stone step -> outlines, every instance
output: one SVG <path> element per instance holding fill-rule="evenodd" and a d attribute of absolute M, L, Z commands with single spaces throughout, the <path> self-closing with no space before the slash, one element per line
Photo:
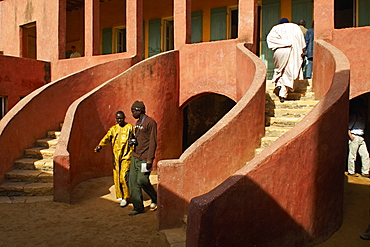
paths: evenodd
<path fill-rule="evenodd" d="M 287 99 L 287 101 L 294 100 L 301 100 L 305 101 L 310 100 L 315 100 L 315 96 L 313 92 L 307 92 L 305 93 L 289 93 Z M 279 97 L 274 94 L 270 92 L 269 94 L 271 99 L 274 101 L 279 101 Z"/>
<path fill-rule="evenodd" d="M 270 120 L 270 124 L 269 126 L 289 127 L 293 127 L 298 124 L 301 120 L 303 118 L 285 117 L 271 117 Z"/>
<path fill-rule="evenodd" d="M 54 148 L 56 148 L 57 142 L 58 144 L 58 139 L 52 138 L 43 138 L 45 139 L 41 139 L 37 140 L 37 145 L 41 147 Z"/>
<path fill-rule="evenodd" d="M 289 111 L 285 110 L 287 109 L 277 108 L 279 109 L 274 109 L 272 112 L 273 115 L 270 117 L 291 117 L 300 118 L 305 116 L 312 110 L 309 108 L 303 108 L 293 109 L 289 109 Z"/>
<path fill-rule="evenodd" d="M 0 185 L 0 196 L 38 196 L 53 195 L 53 183 L 36 183 L 16 182 L 6 182 Z"/>
<path fill-rule="evenodd" d="M 275 101 L 275 105 L 276 109 L 304 109 L 306 108 L 311 109 L 320 101 L 316 100 L 308 100 L 302 101 L 304 100 L 299 100 L 297 101 L 286 101 L 282 103 L 279 101 Z"/>
<path fill-rule="evenodd" d="M 49 158 L 50 159 L 42 159 L 25 158 L 15 161 L 14 169 L 32 170 L 52 171 L 53 171 L 53 159 Z"/>
<path fill-rule="evenodd" d="M 53 172 L 51 171 L 45 172 L 47 171 L 33 170 L 20 170 L 16 169 L 8 172 L 5 175 L 6 180 L 10 182 L 18 182 L 39 183 L 52 183 L 53 181 Z"/>
<path fill-rule="evenodd" d="M 28 158 L 34 158 L 45 159 L 52 158 L 54 154 L 56 149 L 54 148 L 36 147 L 32 147 L 34 148 L 29 148 L 25 150 L 25 156 Z"/>
<path fill-rule="evenodd" d="M 58 139 L 60 137 L 61 131 L 58 131 L 54 130 L 52 131 L 48 131 L 47 137 L 48 136 L 50 138 L 54 138 Z"/>
<path fill-rule="evenodd" d="M 280 137 L 278 137 L 265 136 L 261 138 L 261 143 L 260 147 L 262 148 L 266 148 L 267 147 L 279 138 Z"/>
<path fill-rule="evenodd" d="M 265 137 L 279 137 L 286 133 L 287 132 L 292 128 L 290 127 L 281 127 L 275 126 L 265 127 Z"/>

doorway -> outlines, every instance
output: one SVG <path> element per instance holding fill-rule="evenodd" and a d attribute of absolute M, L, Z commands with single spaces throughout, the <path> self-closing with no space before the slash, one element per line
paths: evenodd
<path fill-rule="evenodd" d="M 35 22 L 21 26 L 21 52 L 20 56 L 26 58 L 37 59 L 37 42 L 36 25 L 36 22 Z"/>

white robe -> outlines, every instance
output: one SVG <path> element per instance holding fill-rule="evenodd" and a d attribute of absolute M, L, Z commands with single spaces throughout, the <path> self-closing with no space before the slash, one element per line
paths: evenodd
<path fill-rule="evenodd" d="M 302 68 L 302 59 L 301 55 L 306 45 L 304 37 L 301 30 L 297 24 L 291 23 L 282 23 L 284 24 L 279 24 L 273 27 L 267 36 L 267 41 L 268 47 L 274 51 L 274 67 L 275 65 L 274 73 L 272 81 L 276 83 L 277 86 L 284 86 L 293 89 L 294 84 L 294 80 L 299 79 L 303 79 Z M 287 97 L 287 89 L 282 90 L 283 97 Z"/>

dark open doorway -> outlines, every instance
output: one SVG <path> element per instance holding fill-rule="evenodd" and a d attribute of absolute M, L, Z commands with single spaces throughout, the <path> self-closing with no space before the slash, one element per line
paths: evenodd
<path fill-rule="evenodd" d="M 193 100 L 187 104 L 183 111 L 184 117 L 183 145 L 183 150 L 185 150 L 219 121 L 226 113 L 230 111 L 232 107 L 236 104 L 233 100 L 225 96 L 213 93 L 209 93 L 201 96 Z"/>

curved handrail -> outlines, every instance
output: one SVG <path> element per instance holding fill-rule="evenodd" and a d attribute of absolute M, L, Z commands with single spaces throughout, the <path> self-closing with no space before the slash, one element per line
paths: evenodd
<path fill-rule="evenodd" d="M 55 130 L 59 128 L 59 123 L 64 119 L 66 111 L 72 102 L 82 95 L 130 67 L 132 63 L 130 59 L 117 60 L 94 66 L 47 84 L 28 95 L 9 111 L 0 122 L 0 156 L 2 161 L 0 165 L 0 182 L 2 182 L 6 172 L 12 169 L 15 160 L 23 156 L 24 149 L 32 146 L 37 138 L 43 138 L 47 130 Z"/>
<path fill-rule="evenodd" d="M 349 62 L 342 52 L 324 41 L 315 41 L 315 90 L 324 96 L 311 112 L 294 128 L 276 141 L 242 168 L 213 190 L 201 196 L 192 199 L 189 208 L 187 231 L 187 246 L 222 246 L 226 245 L 239 246 L 277 246 L 298 246 L 313 245 L 323 241 L 340 227 L 342 218 L 343 182 L 343 167 L 346 157 L 347 139 L 349 80 Z M 206 227 L 212 224 L 212 228 Z"/>
<path fill-rule="evenodd" d="M 159 185 L 158 190 L 160 206 L 158 210 L 159 225 L 160 229 L 172 228 L 181 225 L 184 214 L 186 214 L 188 205 L 191 198 L 204 193 L 212 189 L 223 181 L 234 172 L 242 167 L 246 162 L 254 157 L 254 151 L 257 147 L 264 132 L 265 90 L 265 82 L 266 68 L 263 62 L 259 59 L 251 52 L 245 48 L 243 44 L 237 44 L 236 65 L 243 66 L 243 69 L 238 70 L 235 75 L 239 91 L 236 95 L 243 95 L 234 107 L 217 123 L 206 133 L 195 142 L 176 160 L 163 160 L 158 163 L 159 173 Z"/>

